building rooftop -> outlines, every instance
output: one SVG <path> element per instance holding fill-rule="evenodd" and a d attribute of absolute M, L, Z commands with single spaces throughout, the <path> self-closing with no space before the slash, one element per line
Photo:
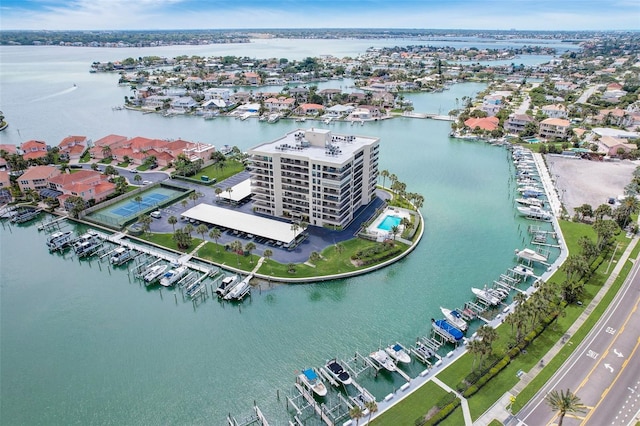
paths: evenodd
<path fill-rule="evenodd" d="M 251 149 L 249 153 L 263 153 L 269 155 L 284 154 L 288 157 L 294 157 L 298 156 L 302 159 L 309 159 L 313 161 L 340 164 L 351 159 L 355 153 L 364 147 L 378 142 L 380 138 L 352 135 L 332 134 L 331 130 L 315 128 L 311 128 L 306 130 L 302 129 L 295 130 L 274 141 L 265 143 Z"/>

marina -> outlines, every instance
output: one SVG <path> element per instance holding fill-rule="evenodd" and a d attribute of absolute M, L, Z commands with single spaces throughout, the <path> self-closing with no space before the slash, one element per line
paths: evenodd
<path fill-rule="evenodd" d="M 2 392 L 2 416 L 20 424 L 42 423 L 54 416 L 63 423 L 89 423 L 98 416 L 123 424 L 150 422 L 183 423 L 187 417 L 197 424 L 222 424 L 230 413 L 254 413 L 254 399 L 272 424 L 302 423 L 303 418 L 321 420 L 304 396 L 296 400 L 304 414 L 287 410 L 284 390 L 278 402 L 274 391 L 291 388 L 292 372 L 302 362 L 322 367 L 329 354 L 345 360 L 343 367 L 351 374 L 354 393 L 344 397 L 352 406 L 376 399 L 380 405 L 390 395 L 403 395 L 402 385 L 418 386 L 420 379 L 410 383 L 393 373 L 374 377 L 372 366 L 357 375 L 351 373 L 365 368 L 362 359 L 352 363 L 354 347 L 378 348 L 381 341 L 398 341 L 414 355 L 412 342 L 421 334 L 431 343 L 431 327 L 415 311 L 438 315 L 440 306 L 477 307 L 478 320 L 470 323 L 470 333 L 484 321 L 479 317 L 490 312 L 471 298 L 470 283 L 492 282 L 499 271 L 514 267 L 511 250 L 522 245 L 526 219 L 515 217 L 511 189 L 505 177 L 513 174 L 503 149 L 448 138 L 449 122 L 399 118 L 362 126 L 362 134 L 381 136 L 381 167 L 400 174 L 407 184 L 433 201 L 426 210 L 428 240 L 401 264 L 360 277 L 302 286 L 265 286 L 242 303 L 208 303 L 194 312 L 190 304 L 176 304 L 164 287 L 144 286 L 132 271 L 141 272 L 154 262 L 170 265 L 182 257 L 201 275 L 211 269 L 191 258 L 138 244 L 116 234 L 101 242 L 107 247 L 138 245 L 142 254 L 127 268 L 113 268 L 95 256 L 79 261 L 72 250 L 48 254 L 44 236 L 33 227 L 12 226 L 1 233 L 2 245 L 13 248 L 4 260 L 16 267 L 2 269 L 3 295 L 3 385 L 12 392 Z M 51 131 L 35 132 L 28 122 L 14 121 L 3 139 L 19 139 L 15 129 L 21 129 L 22 138 L 55 138 L 73 131 L 95 137 L 112 133 L 198 140 L 213 133 L 212 143 L 236 145 L 244 151 L 256 141 L 274 138 L 296 125 L 289 119 L 268 125 L 252 120 L 243 121 L 222 117 L 209 121 L 179 115 L 167 120 L 157 114 L 141 115 L 132 111 L 101 111 L 99 105 L 117 105 L 130 91 L 128 87 L 112 89 L 115 83 L 111 75 L 92 76 L 85 72 L 75 78 L 78 90 L 45 102 L 24 103 L 28 113 L 13 115 L 50 117 L 49 109 L 70 112 L 55 123 L 43 121 L 42 126 Z M 484 89 L 484 84 L 471 83 L 453 86 L 447 93 L 409 94 L 420 112 L 454 109 L 453 99 Z M 21 97 L 28 100 L 59 91 L 55 86 L 77 65 L 60 63 L 58 77 L 37 85 L 19 84 Z M 347 407 L 333 392 L 323 411 L 330 421 L 340 425 L 349 419 Z M 11 53 L 2 63 L 8 97 L 14 83 L 10 57 L 22 53 Z M 26 259 L 38 258 L 39 267 L 25 284 L 16 268 L 27 268 Z M 83 67 L 96 58 L 90 49 L 73 48 Z M 136 53 L 133 49 L 104 50 L 113 61 Z M 82 112 L 76 105 L 92 86 L 91 106 Z M 452 347 L 446 344 L 438 347 L 439 354 L 427 359 L 435 366 Z M 225 367 L 197 368 L 225 358 Z M 348 133 L 350 123 L 334 122 L 331 126 Z M 255 351 L 256 339 L 270 349 L 259 355 Z M 350 333 L 330 333 L 351 323 Z M 50 61 L 48 53 L 39 51 L 38 61 Z M 165 360 L 188 360 L 166 368 Z M 174 287 L 169 294 L 180 294 L 186 287 Z M 48 347 L 46 360 L 39 356 L 42 347 Z M 417 148 L 429 144 L 429 156 Z M 229 346 L 242 356 L 229 357 Z M 76 236 L 87 230 L 73 225 Z M 171 56 L 171 47 L 157 50 Z M 417 154 L 407 162 L 408 149 Z M 38 294 L 42 297 L 26 299 L 26 294 Z M 52 283 L 50 270 L 59 271 Z M 451 277 L 444 286 L 440 277 Z M 117 413 L 106 409 L 118 405 Z M 78 403 L 69 408 L 69 398 Z M 300 351 L 310 356 L 301 360 Z M 30 394 L 29 400 L 17 396 Z M 544 268 L 537 266 L 537 276 Z"/>

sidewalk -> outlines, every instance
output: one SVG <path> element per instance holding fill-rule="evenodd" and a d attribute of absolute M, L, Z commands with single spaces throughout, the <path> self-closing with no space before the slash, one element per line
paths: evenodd
<path fill-rule="evenodd" d="M 504 422 L 513 416 L 507 408 L 511 403 L 511 397 L 517 396 L 526 386 L 544 367 L 537 363 L 531 370 L 521 376 L 519 381 L 511 390 L 507 392 L 491 407 L 480 417 L 472 424 L 475 426 L 485 426 L 489 424 L 495 419 Z M 638 238 L 634 237 L 623 254 L 603 286 L 582 313 L 566 332 L 565 336 L 572 336 L 583 324 L 607 292 L 619 275 L 621 270 L 629 258 L 632 251 L 638 243 Z M 565 344 L 566 338 L 564 337 L 558 340 L 542 359 L 542 365 L 547 365 L 557 354 Z"/>

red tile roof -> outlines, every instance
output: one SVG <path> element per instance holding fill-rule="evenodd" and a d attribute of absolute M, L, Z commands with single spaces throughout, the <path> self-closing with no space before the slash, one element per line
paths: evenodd
<path fill-rule="evenodd" d="M 113 134 L 106 136 L 94 142 L 94 146 L 99 147 L 106 146 L 110 146 L 117 143 L 122 142 L 127 140 L 127 137 Z"/>
<path fill-rule="evenodd" d="M 479 128 L 483 130 L 490 131 L 496 130 L 500 120 L 496 117 L 485 117 L 483 118 L 469 118 L 463 123 L 468 127 L 472 129 Z"/>
<path fill-rule="evenodd" d="M 27 180 L 46 179 L 57 175 L 61 173 L 56 167 L 50 166 L 44 165 L 46 166 L 35 166 L 30 168 L 24 173 L 20 176 L 19 180 Z"/>

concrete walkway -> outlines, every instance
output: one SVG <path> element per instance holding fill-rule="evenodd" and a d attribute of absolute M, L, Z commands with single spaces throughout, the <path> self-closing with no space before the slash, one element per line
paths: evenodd
<path fill-rule="evenodd" d="M 460 399 L 464 417 L 465 425 L 471 426 L 473 423 L 468 403 L 467 399 L 462 396 L 462 395 L 451 388 L 443 382 L 436 377 L 432 377 L 432 381 L 448 392 L 453 392 Z"/>
<path fill-rule="evenodd" d="M 535 365 L 531 370 L 521 376 L 520 380 L 511 390 L 507 392 L 491 407 L 479 418 L 472 424 L 475 426 L 485 426 L 491 423 L 492 420 L 496 419 L 504 423 L 513 416 L 509 410 L 512 397 L 516 397 L 537 375 L 558 353 L 565 345 L 566 339 L 576 333 L 605 295 L 622 270 L 632 251 L 638 243 L 638 238 L 634 237 L 621 257 L 603 286 L 578 318 L 571 326 L 563 337 L 555 343 L 553 347 L 545 354 L 540 363 Z"/>

